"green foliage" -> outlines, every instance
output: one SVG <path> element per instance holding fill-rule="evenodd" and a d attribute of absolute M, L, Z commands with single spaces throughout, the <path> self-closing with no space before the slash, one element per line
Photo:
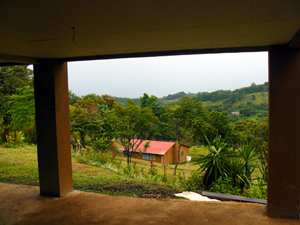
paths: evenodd
<path fill-rule="evenodd" d="M 246 117 L 249 117 L 255 114 L 255 110 L 251 107 L 247 106 L 249 107 L 247 107 L 240 109 L 240 113 Z"/>
<path fill-rule="evenodd" d="M 101 151 L 105 151 L 105 150 L 109 149 L 111 142 L 111 141 L 105 138 L 106 139 L 102 138 L 98 138 L 100 139 L 97 139 L 93 141 L 92 140 L 91 146 L 95 149 L 97 149 Z"/>
<path fill-rule="evenodd" d="M 260 164 L 259 168 L 263 176 L 264 181 L 267 182 L 268 172 L 268 145 L 269 129 L 269 125 L 268 118 L 264 118 L 258 123 L 254 126 L 253 131 L 252 141 L 253 145 L 257 150 L 259 152 L 260 156 L 259 155 Z"/>
<path fill-rule="evenodd" d="M 181 97 L 179 101 L 166 108 L 166 113 L 169 118 L 168 123 L 170 126 L 170 131 L 171 137 L 179 143 L 179 146 L 177 155 L 177 159 L 175 160 L 176 164 L 174 172 L 174 175 L 176 175 L 176 170 L 179 163 L 180 157 L 180 149 L 181 145 L 185 143 L 194 139 L 193 134 L 202 129 L 206 126 L 206 111 L 202 106 L 202 102 L 196 102 L 192 99 L 187 97 Z"/>
<path fill-rule="evenodd" d="M 26 143 L 31 144 L 37 144 L 36 129 L 35 123 L 29 126 L 24 128 L 23 130 L 25 141 Z"/>
<path fill-rule="evenodd" d="M 178 99 L 182 97 L 186 96 L 188 95 L 184 92 L 180 92 L 173 94 L 169 94 L 166 98 L 166 100 L 171 100 Z"/>
<path fill-rule="evenodd" d="M 231 141 L 237 145 L 243 145 L 247 146 L 246 143 L 251 143 L 252 148 L 257 149 L 252 153 L 253 155 L 255 151 L 259 155 L 258 157 L 260 161 L 259 167 L 265 181 L 267 181 L 268 161 L 268 126 L 269 128 L 268 122 L 268 118 L 265 118 L 259 121 L 249 120 L 242 120 L 238 121 L 233 124 L 233 132 L 231 136 Z"/>
<path fill-rule="evenodd" d="M 256 150 L 251 144 L 244 145 L 236 152 L 233 150 L 231 150 L 232 146 L 227 144 L 226 139 L 217 136 L 211 143 L 208 139 L 209 147 L 209 154 L 206 155 L 198 160 L 197 162 L 200 166 L 199 170 L 204 171 L 203 186 L 207 188 L 211 187 L 212 183 L 217 181 L 218 177 L 230 178 L 233 185 L 241 188 L 244 187 L 250 187 L 251 185 L 252 175 L 257 165 L 256 163 L 260 155 Z"/>
<path fill-rule="evenodd" d="M 87 146 L 83 147 L 82 144 L 79 149 L 76 151 L 74 151 L 74 155 L 78 161 L 78 162 L 85 163 L 91 165 L 96 165 L 101 166 L 105 164 L 114 163 L 112 164 L 118 165 L 118 163 L 115 159 L 114 161 L 114 156 L 113 152 L 105 150 L 106 151 L 99 151 L 93 148 L 94 147 Z"/>
<path fill-rule="evenodd" d="M 141 103 L 140 105 L 142 109 L 143 108 L 149 107 L 152 108 L 154 111 L 158 106 L 158 104 L 156 103 L 158 100 L 158 98 L 156 96 L 152 95 L 149 97 L 149 96 L 146 92 L 145 94 L 144 92 L 143 97 L 140 97 Z"/>
<path fill-rule="evenodd" d="M 192 175 L 190 177 L 186 178 L 179 175 L 179 181 L 181 184 L 181 185 L 185 191 L 197 191 L 201 189 L 201 185 L 202 177 L 197 173 L 192 173 Z"/>
<path fill-rule="evenodd" d="M 229 119 L 228 118 L 224 112 L 211 111 L 210 113 L 209 111 L 208 119 L 209 129 L 207 129 L 205 130 L 205 134 L 207 138 L 210 142 L 217 136 L 226 137 L 231 135 L 232 131 L 229 123 Z M 206 138 L 204 141 L 201 137 L 203 136 L 203 132 L 198 136 L 200 136 L 199 139 L 206 144 Z"/>
<path fill-rule="evenodd" d="M 73 93 L 70 89 L 69 91 L 69 105 L 72 105 L 76 103 L 80 98 L 79 96 L 75 95 L 75 93 Z"/>
<path fill-rule="evenodd" d="M 5 147 L 10 148 L 19 146 L 23 146 L 24 142 L 24 136 L 22 132 L 14 131 L 12 132 L 7 135 L 6 134 L 6 139 L 7 141 L 2 145 Z"/>
<path fill-rule="evenodd" d="M 216 101 L 228 99 L 229 100 L 233 103 L 242 98 L 246 95 L 261 92 L 268 92 L 268 82 L 263 83 L 265 84 L 259 85 L 252 85 L 248 87 L 237 89 L 233 91 L 227 90 L 219 90 L 214 92 L 208 93 L 206 92 L 198 93 L 195 98 L 196 101 L 203 101 L 201 102 L 209 101 L 216 102 Z"/>
<path fill-rule="evenodd" d="M 154 165 L 152 161 L 151 160 L 150 170 L 149 168 L 148 174 L 152 176 L 156 176 L 158 173 L 158 172 L 155 165 Z"/>
<path fill-rule="evenodd" d="M 259 182 L 257 183 L 253 183 L 248 187 L 250 188 L 241 188 L 235 185 L 234 181 L 231 177 L 227 177 L 225 178 L 221 177 L 215 182 L 213 182 L 213 184 L 209 191 L 219 193 L 234 195 L 238 195 L 252 198 L 267 199 L 267 186 Z"/>
<path fill-rule="evenodd" d="M 251 168 L 251 170 L 246 171 L 245 163 L 244 162 L 241 158 L 235 157 L 229 159 L 228 169 L 226 174 L 224 175 L 232 179 L 233 185 L 234 185 L 241 188 L 247 186 L 245 187 L 249 187 L 250 185 L 249 175 L 251 178 L 251 176 L 254 171 L 255 170 Z"/>
<path fill-rule="evenodd" d="M 104 141 L 108 142 L 112 140 L 114 136 L 115 132 L 115 128 L 114 123 L 115 119 L 114 114 L 112 107 L 116 104 L 114 99 L 113 99 L 108 96 L 104 95 L 101 99 L 84 97 L 79 99 L 73 106 L 72 110 L 70 111 L 71 129 L 72 132 L 79 132 L 82 144 L 85 145 L 85 139 L 86 135 L 89 135 L 92 141 L 99 142 L 94 145 L 103 146 Z M 101 151 L 103 149 L 101 146 Z"/>
<path fill-rule="evenodd" d="M 7 102 L 10 104 L 10 108 L 12 108 L 8 111 L 11 115 L 11 119 L 10 123 L 15 129 L 19 129 L 23 130 L 26 126 L 27 127 L 33 126 L 31 125 L 35 123 L 35 112 L 34 91 L 32 87 L 28 86 L 24 86 L 23 88 L 17 88 L 18 94 L 12 95 L 11 97 L 11 101 Z"/>
<path fill-rule="evenodd" d="M 130 100 L 134 101 L 138 106 L 139 104 L 140 106 L 141 102 L 140 98 L 132 98 L 134 99 L 120 97 L 116 97 L 116 102 L 119 104 L 124 105 L 122 106 L 127 107 L 128 103 L 129 99 Z"/>
<path fill-rule="evenodd" d="M 124 154 L 126 155 L 128 165 L 131 161 L 131 157 L 134 152 L 138 152 L 141 144 L 143 140 L 147 140 L 150 136 L 154 134 L 155 130 L 155 125 L 159 122 L 158 118 L 153 115 L 152 109 L 148 107 L 142 108 L 137 105 L 133 101 L 129 101 L 127 107 L 123 107 L 122 105 L 115 105 L 115 110 L 116 120 L 115 124 L 116 128 L 116 136 L 120 141 L 122 145 L 125 149 Z"/>
<path fill-rule="evenodd" d="M 235 185 L 233 179 L 230 177 L 222 178 L 224 177 L 219 177 L 217 180 L 212 183 L 212 187 L 209 190 L 209 191 L 219 193 L 234 195 L 241 195 L 242 191 L 239 187 Z"/>
<path fill-rule="evenodd" d="M 266 185 L 262 186 L 258 184 L 252 184 L 252 186 L 250 188 L 246 189 L 244 189 L 243 194 L 243 196 L 252 198 L 267 199 L 267 187 Z"/>
<path fill-rule="evenodd" d="M 32 70 L 28 69 L 27 70 L 27 66 L 7 66 L 3 67 L 0 67 L 0 126 L 1 136 L 2 142 L 6 142 L 6 135 L 8 135 L 12 128 L 11 126 L 12 122 L 12 116 L 10 111 L 11 109 L 11 97 L 14 95 L 18 95 L 20 90 L 25 86 L 33 87 L 32 76 Z"/>
<path fill-rule="evenodd" d="M 257 164 L 256 163 L 260 156 L 255 147 L 254 148 L 250 142 L 249 144 L 243 145 L 239 150 L 238 148 L 239 155 L 243 161 L 244 165 L 245 175 L 247 178 L 247 179 L 251 181 L 251 176 L 254 170 L 257 166 Z"/>

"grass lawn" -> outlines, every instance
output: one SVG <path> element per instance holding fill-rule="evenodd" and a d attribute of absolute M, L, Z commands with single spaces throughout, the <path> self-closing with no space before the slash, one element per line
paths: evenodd
<path fill-rule="evenodd" d="M 177 174 L 179 174 L 179 173 L 184 176 L 189 177 L 192 173 L 197 172 L 197 171 L 199 167 L 196 163 L 195 165 L 195 161 L 199 156 L 200 155 L 204 155 L 208 153 L 209 152 L 207 148 L 203 146 L 194 146 L 190 148 L 189 153 L 193 161 L 184 163 L 178 165 L 177 170 Z M 141 168 L 147 169 L 150 168 L 150 161 L 140 160 L 132 158 L 132 162 L 133 162 Z M 162 173 L 164 172 L 162 164 L 157 162 L 154 162 L 158 171 L 158 173 Z M 166 167 L 167 173 L 173 174 L 174 172 L 175 165 L 169 165 Z M 122 160 L 122 165 L 126 165 L 127 163 L 127 159 L 122 157 L 119 159 Z"/>
<path fill-rule="evenodd" d="M 162 197 L 171 198 L 175 192 L 181 191 L 157 182 L 146 182 L 141 180 L 128 177 L 117 174 L 112 171 L 96 166 L 79 163 L 76 159 L 72 158 L 72 165 L 74 189 L 93 192 L 118 195 L 134 196 L 138 196 L 142 197 L 146 194 L 159 195 Z M 9 183 L 31 185 L 39 186 L 38 175 L 37 152 L 37 147 L 27 145 L 23 147 L 13 148 L 0 148 L 0 182 Z M 190 162 L 185 164 L 179 165 L 178 171 L 186 176 L 188 176 L 199 168 Z M 146 161 L 133 159 L 139 167 L 148 170 L 150 167 L 150 163 Z M 163 173 L 163 167 L 157 163 L 157 167 L 158 173 Z M 121 160 L 122 165 L 126 165 L 126 159 L 119 156 L 117 160 Z M 168 173 L 173 173 L 174 167 L 173 165 L 167 167 Z M 194 150 L 194 154 L 201 150 L 199 149 Z"/>
<path fill-rule="evenodd" d="M 103 166 L 92 161 L 88 161 L 84 163 L 80 163 L 73 153 L 72 164 L 74 189 L 79 190 L 100 193 L 118 195 L 143 197 L 149 195 L 153 197 L 158 196 L 166 198 L 174 198 L 173 194 L 184 190 L 182 184 L 178 183 L 179 176 L 173 177 L 174 169 L 174 165 L 168 165 L 166 169 L 168 175 L 168 179 L 175 179 L 166 185 L 162 180 L 148 179 L 140 175 L 149 173 L 150 168 L 150 162 L 136 159 L 132 159 L 133 163 L 139 172 L 130 176 L 110 168 Z M 38 175 L 37 152 L 37 146 L 27 146 L 15 148 L 0 148 L 0 182 L 9 183 L 39 186 Z M 207 147 L 199 146 L 190 148 L 190 155 L 193 161 L 178 165 L 177 172 L 181 178 L 187 180 L 194 173 L 199 173 L 198 168 L 200 167 L 194 161 L 200 155 L 204 155 L 208 153 Z M 126 168 L 127 164 L 126 158 L 118 156 L 115 160 L 117 160 L 121 166 L 120 168 Z M 162 165 L 155 162 L 157 173 L 161 178 L 164 174 Z M 259 169 L 255 169 L 254 178 L 261 175 Z"/>

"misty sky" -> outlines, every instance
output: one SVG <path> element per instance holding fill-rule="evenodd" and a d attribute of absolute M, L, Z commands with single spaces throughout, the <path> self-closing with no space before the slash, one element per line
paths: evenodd
<path fill-rule="evenodd" d="M 242 87 L 250 86 L 254 81 L 257 85 L 268 81 L 268 52 L 259 52 L 257 53 L 240 53 L 210 54 L 179 56 L 157 57 L 105 60 L 74 62 L 68 62 L 69 89 L 79 96 L 94 93 L 99 95 L 106 94 L 113 96 L 122 97 L 138 98 L 144 93 L 161 97 L 182 91 L 194 93 L 207 91 L 210 92 L 221 89 L 226 90 L 233 90 Z"/>

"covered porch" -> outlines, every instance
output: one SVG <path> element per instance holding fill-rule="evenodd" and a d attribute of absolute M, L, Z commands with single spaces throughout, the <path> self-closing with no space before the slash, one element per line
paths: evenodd
<path fill-rule="evenodd" d="M 257 204 L 230 202 L 198 202 L 186 200 L 167 200 L 147 199 L 119 196 L 114 196 L 84 192 L 74 191 L 66 195 L 62 198 L 52 198 L 41 196 L 38 187 L 20 185 L 4 184 L 0 184 L 0 224 L 14 225 L 19 224 L 25 225 L 50 224 L 62 225 L 75 224 L 132 224 L 136 225 L 141 224 L 176 224 L 181 225 L 191 224 L 200 225 L 204 224 L 209 225 L 254 224 L 259 225 L 300 224 L 298 220 L 271 218 L 265 215 L 266 205 Z"/>
<path fill-rule="evenodd" d="M 1 12 L 0 21 L 6 21 L 0 24 L 0 65 L 34 64 L 34 78 L 36 109 L 36 118 L 40 188 L 1 184 L 1 202 L 8 206 L 4 220 L 8 219 L 17 223 L 15 216 L 19 213 L 27 216 L 23 224 L 34 224 L 36 220 L 29 215 L 42 215 L 44 224 L 56 218 L 64 225 L 65 218 L 78 217 L 79 211 L 91 203 L 89 196 L 95 194 L 73 192 L 69 121 L 67 63 L 69 61 L 174 55 L 265 51 L 269 51 L 269 165 L 267 215 L 271 217 L 277 217 L 299 219 L 300 206 L 300 103 L 300 0 L 280 0 L 276 2 L 269 0 L 221 1 L 136 1 L 70 1 L 31 0 L 7 1 L 0 1 Z M 139 207 L 144 218 L 149 218 L 148 223 L 166 221 L 176 218 L 180 221 L 192 220 L 193 224 L 209 215 L 209 221 L 224 221 L 219 212 L 215 214 L 199 203 L 180 201 L 156 201 L 163 213 L 157 213 L 154 205 L 150 207 L 146 202 L 153 202 L 157 200 L 134 199 L 119 197 L 95 195 L 99 202 L 105 202 L 106 208 L 97 208 L 97 218 L 106 218 L 116 200 L 115 213 L 119 215 L 114 223 L 121 223 L 123 218 L 126 224 L 144 223 L 148 220 L 140 220 L 127 207 L 132 199 L 132 207 Z M 251 206 L 234 203 L 209 203 L 209 207 L 219 204 L 216 210 L 225 210 L 231 223 L 246 224 L 255 224 L 257 220 L 278 224 L 285 220 L 264 217 L 264 206 Z M 76 211 L 74 207 L 77 196 L 85 196 L 82 205 Z M 25 205 L 39 206 L 31 212 L 26 211 Z M 54 212 L 65 212 L 65 216 L 52 217 Z M 191 210 L 189 214 L 178 205 L 191 204 L 185 208 Z M 58 210 L 50 210 L 46 203 L 51 203 L 51 207 Z M 20 205 L 9 205 L 19 200 Z M 77 223 L 86 223 L 78 218 Z M 64 197 L 57 199 L 48 197 Z M 36 211 L 40 207 L 45 210 Z M 296 223 L 296 219 L 288 224 Z"/>

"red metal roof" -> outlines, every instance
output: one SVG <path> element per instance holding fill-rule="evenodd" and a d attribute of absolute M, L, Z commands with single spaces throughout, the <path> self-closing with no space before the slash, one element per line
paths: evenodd
<path fill-rule="evenodd" d="M 175 142 L 156 141 L 155 141 L 151 141 L 150 144 L 150 146 L 145 153 L 152 154 L 164 155 L 175 143 Z M 144 140 L 141 144 L 139 148 L 140 150 L 141 148 L 142 151 L 143 147 L 147 141 L 148 140 Z M 120 150 L 124 151 L 123 145 L 120 149 Z"/>

